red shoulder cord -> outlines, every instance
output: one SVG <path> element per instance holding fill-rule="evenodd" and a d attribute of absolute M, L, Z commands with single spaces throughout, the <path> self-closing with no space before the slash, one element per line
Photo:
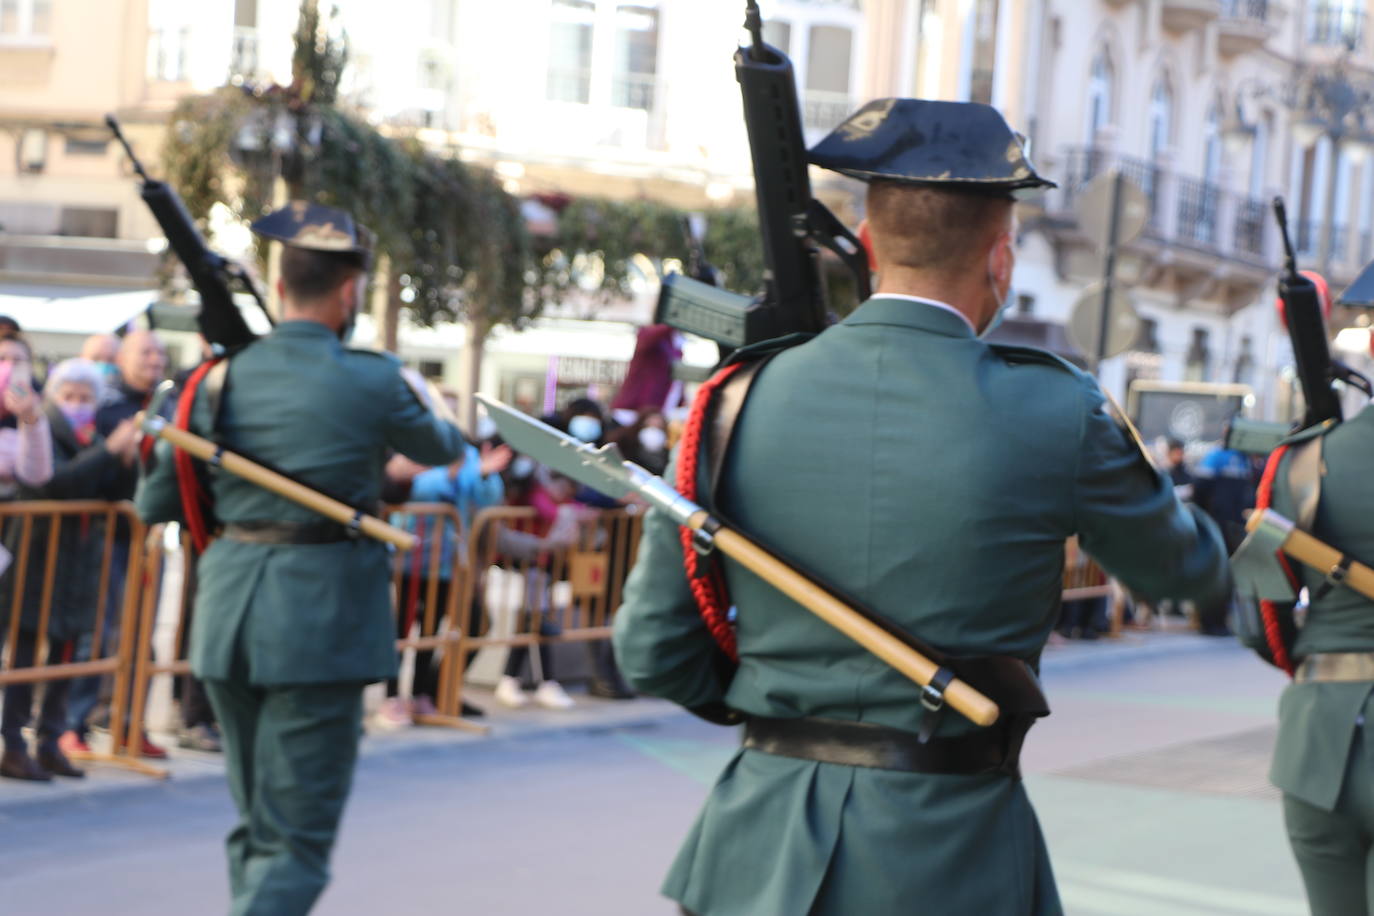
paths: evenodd
<path fill-rule="evenodd" d="M 730 601 L 719 566 L 695 547 L 692 529 L 682 527 L 681 534 L 688 582 L 706 626 L 721 648 L 734 661 L 738 656 L 734 630 L 727 617 Z M 701 446 L 715 392 L 745 364 L 737 363 L 723 369 L 701 386 L 695 397 L 685 425 L 677 464 L 676 487 L 681 494 L 692 502 L 698 502 L 698 471 Z"/>
<path fill-rule="evenodd" d="M 1286 672 L 1291 678 L 1294 674 L 1294 666 L 1282 639 L 1276 602 L 1261 599 L 1260 606 L 1265 638 L 1276 666 Z M 1290 446 L 1282 445 L 1271 453 L 1257 490 L 1255 512 L 1261 512 L 1271 507 L 1274 481 L 1281 461 Z M 1280 551 L 1277 558 L 1290 581 L 1296 585 L 1298 580 L 1286 556 Z"/>
<path fill-rule="evenodd" d="M 179 448 L 174 450 L 173 459 L 185 522 L 196 553 L 203 553 L 209 542 L 209 532 L 205 514 L 211 502 L 195 472 L 192 455 Z M 188 430 L 195 398 L 200 384 L 219 359 L 205 361 L 194 370 L 186 382 L 176 408 L 173 424 L 177 429 Z"/>

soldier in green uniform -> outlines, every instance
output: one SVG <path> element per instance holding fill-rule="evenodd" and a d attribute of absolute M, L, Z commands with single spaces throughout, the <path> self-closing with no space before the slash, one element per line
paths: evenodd
<path fill-rule="evenodd" d="M 710 507 L 791 563 L 951 656 L 997 656 L 1034 669 L 1058 614 L 1065 541 L 1071 536 L 1131 589 L 1152 596 L 1203 599 L 1225 592 L 1227 557 L 1212 522 L 1183 505 L 1115 418 L 1093 378 L 1048 353 L 981 340 L 1009 298 L 1014 255 L 1013 191 L 1050 185 L 1035 173 L 1015 136 L 995 110 L 977 104 L 886 100 L 865 106 L 812 151 L 812 162 L 868 181 L 867 220 L 879 291 L 842 322 L 763 365 L 738 417 Z M 663 892 L 700 916 L 841 916 L 922 912 L 969 916 L 1059 913 L 1060 906 L 1045 844 L 1016 767 L 1017 737 L 942 711 L 927 742 L 917 737 L 932 716 L 917 686 L 736 564 L 724 560 L 724 576 L 737 613 L 738 668 L 723 677 L 719 651 L 694 605 L 677 526 L 651 511 L 613 634 L 617 658 L 635 688 L 696 709 L 724 705 L 745 714 L 745 743 L 720 775 L 667 877 Z"/>
<path fill-rule="evenodd" d="M 222 726 L 230 788 L 241 818 L 227 839 L 233 915 L 283 916 L 308 912 L 327 883 L 329 857 L 350 785 L 361 732 L 362 690 L 366 683 L 393 676 L 396 670 L 388 548 L 233 475 L 211 474 L 214 511 L 223 529 L 201 558 L 191 641 L 191 669 L 202 680 Z M 436 417 L 403 378 L 399 361 L 389 354 L 347 348 L 343 342 L 363 301 L 369 255 L 362 233 L 346 212 L 298 201 L 254 223 L 257 234 L 283 243 L 279 287 L 285 318 L 267 335 L 232 356 L 220 392 L 197 396 L 189 428 L 357 507 L 377 505 L 388 449 L 429 466 L 457 460 L 464 444 L 457 427 Z M 136 503 L 149 523 L 182 518 L 170 447 L 162 441 L 153 470 L 141 483 Z"/>
<path fill-rule="evenodd" d="M 1374 740 L 1366 735 L 1366 723 L 1374 720 L 1374 601 L 1345 586 L 1327 587 L 1321 573 L 1295 562 L 1290 564 L 1309 591 L 1310 606 L 1290 652 L 1296 665 L 1294 681 L 1281 696 L 1279 734 L 1269 777 L 1284 794 L 1284 813 L 1292 850 L 1301 869 L 1313 916 L 1349 916 L 1374 912 Z M 1272 508 L 1321 540 L 1365 564 L 1374 561 L 1374 487 L 1369 474 L 1370 455 L 1374 455 L 1374 412 L 1367 408 L 1344 423 L 1319 425 L 1292 438 L 1274 477 Z M 1281 617 L 1292 619 L 1292 605 L 1279 607 Z M 1316 493 L 1315 513 L 1305 507 Z"/>

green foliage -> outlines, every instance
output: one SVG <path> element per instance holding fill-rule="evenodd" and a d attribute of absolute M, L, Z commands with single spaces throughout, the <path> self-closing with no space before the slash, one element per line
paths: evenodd
<path fill-rule="evenodd" d="M 574 292 L 595 302 L 630 293 L 636 274 L 661 270 L 664 260 L 688 261 L 689 253 L 680 211 L 663 203 L 585 198 L 574 201 L 560 213 L 558 239 L 533 241 L 527 230 L 519 201 L 505 192 L 495 174 L 424 147 L 415 137 L 390 137 L 334 104 L 348 49 L 331 16 L 321 16 L 318 0 L 302 0 L 291 87 L 228 87 L 180 102 L 171 116 L 163 163 L 167 179 L 182 195 L 191 213 L 202 225 L 215 203 L 225 204 L 241 221 L 249 222 L 271 209 L 275 181 L 284 177 L 291 193 L 348 210 L 376 234 L 376 252 L 387 257 L 400 278 L 411 320 L 423 325 L 475 319 L 485 327 L 524 324 L 541 313 L 544 304 Z M 752 207 L 709 209 L 704 251 L 732 288 L 748 294 L 762 289 L 764 271 L 756 217 Z"/>

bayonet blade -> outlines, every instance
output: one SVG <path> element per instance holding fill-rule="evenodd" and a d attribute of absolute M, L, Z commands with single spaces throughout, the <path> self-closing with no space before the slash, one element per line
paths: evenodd
<path fill-rule="evenodd" d="M 620 499 L 639 489 L 618 448 L 612 444 L 596 448 L 554 428 L 497 400 L 477 393 L 476 398 L 485 408 L 506 442 L 513 449 L 611 498 Z"/>

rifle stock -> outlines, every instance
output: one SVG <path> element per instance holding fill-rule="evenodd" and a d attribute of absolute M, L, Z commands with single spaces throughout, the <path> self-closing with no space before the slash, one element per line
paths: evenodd
<path fill-rule="evenodd" d="M 792 63 L 786 54 L 762 41 L 762 20 L 755 0 L 747 0 L 745 26 L 753 36 L 750 45 L 736 49 L 734 60 L 749 140 L 765 266 L 765 292 L 756 298 L 715 290 L 697 280 L 674 276 L 663 284 L 655 320 L 706 337 L 730 348 L 797 333 L 819 334 L 829 322 L 820 246 L 831 249 L 854 275 L 860 300 L 869 295 L 868 263 L 860 242 L 812 194 L 800 107 Z"/>

